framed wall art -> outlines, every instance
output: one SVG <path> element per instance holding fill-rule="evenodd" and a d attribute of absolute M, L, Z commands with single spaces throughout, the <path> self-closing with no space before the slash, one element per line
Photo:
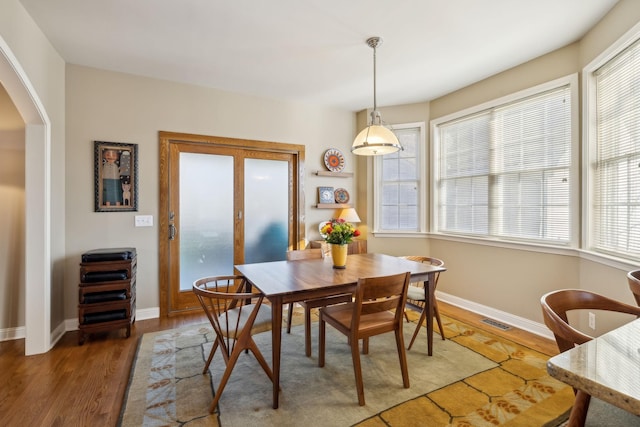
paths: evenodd
<path fill-rule="evenodd" d="M 137 144 L 132 144 L 112 142 L 94 141 L 94 171 L 95 193 L 95 212 L 125 212 L 138 210 L 138 149 Z"/>

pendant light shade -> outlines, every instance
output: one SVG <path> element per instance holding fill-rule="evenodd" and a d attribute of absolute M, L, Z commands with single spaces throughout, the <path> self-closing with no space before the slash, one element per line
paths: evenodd
<path fill-rule="evenodd" d="M 392 130 L 383 125 L 380 113 L 377 109 L 376 94 L 376 48 L 382 43 L 382 39 L 378 37 L 372 37 L 367 40 L 367 45 L 374 49 L 374 53 L 373 57 L 374 61 L 374 106 L 371 115 L 371 123 L 357 135 L 352 145 L 351 152 L 357 155 L 371 156 L 389 154 L 402 149 L 400 142 Z"/>

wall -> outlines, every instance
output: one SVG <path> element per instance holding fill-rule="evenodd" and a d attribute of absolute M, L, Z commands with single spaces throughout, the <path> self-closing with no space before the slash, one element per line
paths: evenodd
<path fill-rule="evenodd" d="M 23 129 L 20 145 L 7 147 L 7 140 L 12 139 L 14 132 L 0 131 L 0 201 L 0 224 L 4 225 L 0 229 L 0 329 L 17 328 L 25 325 L 25 288 L 24 275 L 25 261 L 24 257 L 25 231 L 24 217 L 25 213 L 25 185 L 24 174 L 25 170 L 24 133 Z"/>
<path fill-rule="evenodd" d="M 469 302 L 509 316 L 515 316 L 534 322 L 542 322 L 539 299 L 545 292 L 560 288 L 583 288 L 596 291 L 631 304 L 635 303 L 627 287 L 625 273 L 634 266 L 623 262 L 609 262 L 584 256 L 580 251 L 557 251 L 511 245 L 485 245 L 459 239 L 443 239 L 431 235 L 426 251 L 422 252 L 445 260 L 448 271 L 440 277 L 439 290 L 457 301 Z M 640 2 L 623 0 L 580 41 L 432 101 L 428 103 L 428 121 L 524 89 L 571 74 L 581 72 L 583 66 L 614 42 L 640 20 Z M 383 246 L 370 237 L 370 248 L 384 248 L 387 253 L 400 255 L 416 250 L 411 239 L 384 239 Z M 383 116 L 390 124 L 414 121 L 414 117 L 403 112 L 404 106 L 384 108 Z M 596 333 L 602 332 L 619 324 L 619 319 L 599 314 Z M 371 173 L 362 166 L 359 178 Z M 587 319 L 578 319 L 583 325 Z M 370 184 L 368 194 L 372 194 Z"/>
<path fill-rule="evenodd" d="M 336 214 L 330 210 L 320 210 L 313 207 L 317 202 L 317 186 L 326 185 L 345 188 L 354 195 L 353 179 L 317 177 L 312 172 L 325 169 L 322 159 L 325 150 L 331 147 L 341 149 L 346 158 L 346 171 L 354 171 L 355 166 L 349 149 L 354 131 L 354 117 L 352 112 L 270 100 L 204 88 L 67 64 L 67 136 L 66 159 L 67 222 L 65 315 L 68 320 L 76 317 L 78 264 L 82 253 L 93 248 L 132 246 L 138 249 L 137 310 L 156 309 L 159 303 L 158 274 L 158 207 L 159 153 L 158 130 L 298 144 L 306 145 L 305 178 L 307 239 L 319 239 L 318 224 Z M 154 216 L 154 227 L 134 228 L 134 212 L 93 212 L 93 144 L 94 140 L 139 144 L 139 213 Z"/>
<path fill-rule="evenodd" d="M 28 256 L 25 261 L 26 295 L 32 294 L 32 298 L 26 297 L 27 306 L 32 305 L 38 308 L 26 312 L 26 330 L 36 333 L 28 333 L 25 348 L 27 353 L 47 351 L 51 333 L 62 324 L 63 268 L 65 233 L 65 186 L 64 181 L 65 157 L 64 62 L 22 6 L 18 0 L 3 0 L 0 4 L 0 41 L 8 48 L 3 48 L 4 57 L 0 57 L 0 78 L 27 125 L 25 149 L 26 178 L 25 182 L 26 230 L 25 245 Z M 20 68 L 21 76 L 17 77 L 16 67 Z M 6 58 L 9 52 L 12 58 L 11 62 Z"/>

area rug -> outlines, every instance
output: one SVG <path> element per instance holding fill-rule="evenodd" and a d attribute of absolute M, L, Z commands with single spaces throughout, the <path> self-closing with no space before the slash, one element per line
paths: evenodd
<path fill-rule="evenodd" d="M 239 360 L 214 414 L 208 413 L 213 387 L 218 383 L 224 369 L 224 361 L 217 354 L 208 375 L 202 375 L 201 371 L 211 347 L 211 329 L 207 324 L 147 334 L 142 337 L 123 406 L 120 426 L 214 426 L 229 427 L 255 425 L 260 426 L 357 426 L 361 427 L 394 426 L 547 426 L 557 426 L 563 422 L 573 402 L 573 393 L 570 387 L 549 377 L 545 367 L 548 356 L 453 319 L 443 317 L 446 340 L 435 334 L 433 357 L 426 356 L 426 331 L 407 353 L 411 388 L 403 388 L 393 333 L 371 338 L 369 355 L 361 355 L 366 405 L 362 408 L 358 404 L 350 350 L 345 337 L 327 327 L 327 348 L 325 368 L 317 367 L 317 324 L 313 325 L 313 355 L 309 358 L 304 355 L 304 328 L 296 325 L 290 335 L 283 332 L 280 404 L 277 410 L 272 409 L 272 385 L 251 354 L 243 355 Z M 258 347 L 271 365 L 270 332 L 255 336 Z M 413 330 L 412 324 L 405 324 L 405 338 L 407 343 Z"/>

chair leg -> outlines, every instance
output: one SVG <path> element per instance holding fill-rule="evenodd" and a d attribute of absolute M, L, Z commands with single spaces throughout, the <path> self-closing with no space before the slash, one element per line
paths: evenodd
<path fill-rule="evenodd" d="M 404 316 L 406 320 L 407 324 L 408 322 L 409 324 L 410 320 L 407 314 L 406 309 L 404 312 Z"/>
<path fill-rule="evenodd" d="M 268 377 L 273 383 L 273 373 L 271 369 L 268 365 L 262 354 L 259 350 L 254 340 L 252 338 L 248 344 L 249 348 L 252 352 Z"/>
<path fill-rule="evenodd" d="M 311 309 L 305 305 L 305 353 L 307 357 L 311 357 Z"/>
<path fill-rule="evenodd" d="M 442 324 L 438 307 L 437 300 L 434 299 L 434 305 L 433 303 L 434 312 L 441 336 L 442 340 L 445 340 L 445 336 L 444 331 Z"/>
<path fill-rule="evenodd" d="M 403 380 L 403 384 L 405 388 L 409 388 L 410 386 L 408 371 L 408 367 L 404 345 L 404 341 L 403 334 L 401 329 L 396 329 L 395 333 L 397 348 L 401 370 Z"/>
<path fill-rule="evenodd" d="M 232 372 L 234 366 L 239 356 L 243 349 L 236 346 L 229 359 L 229 363 L 227 365 L 217 389 L 212 402 L 209 409 L 209 413 L 213 413 L 219 401 L 225 387 L 229 379 Z"/>
<path fill-rule="evenodd" d="M 410 350 L 419 332 L 421 327 L 426 319 L 426 308 L 422 310 L 418 323 L 407 350 Z M 434 315 L 436 319 L 442 340 L 445 340 L 444 330 L 443 327 L 438 308 L 436 301 L 434 299 Z"/>
<path fill-rule="evenodd" d="M 209 409 L 209 413 L 213 413 L 220 399 L 224 389 L 230 377 L 234 367 L 241 353 L 249 350 L 253 353 L 261 366 L 271 381 L 273 382 L 273 375 L 272 371 L 265 360 L 251 336 L 247 335 L 246 337 L 239 337 L 238 341 L 235 346 L 230 356 L 228 362 Z"/>
<path fill-rule="evenodd" d="M 287 317 L 287 333 L 290 333 L 291 329 L 292 320 L 293 310 L 294 303 L 289 303 Z"/>
<path fill-rule="evenodd" d="M 426 308 L 422 310 L 422 311 L 418 322 L 408 348 L 408 350 L 410 350 L 422 326 L 426 319 Z"/>
<path fill-rule="evenodd" d="M 320 313 L 319 328 L 319 335 L 318 358 L 318 367 L 324 367 L 325 361 L 325 342 L 326 324 L 323 319 Z"/>
<path fill-rule="evenodd" d="M 567 427 L 583 427 L 585 423 L 586 418 L 591 397 L 590 395 L 580 390 L 578 390 L 576 394 L 576 398 L 574 404 L 572 408 L 568 422 Z"/>
<path fill-rule="evenodd" d="M 218 346 L 218 341 L 216 338 L 213 345 L 202 373 L 206 374 L 214 356 L 216 350 Z"/>
<path fill-rule="evenodd" d="M 355 378 L 358 398 L 358 402 L 360 406 L 364 406 L 365 404 L 363 381 L 360 358 L 358 340 L 352 337 L 351 349 L 354 371 Z M 367 342 L 366 337 L 363 341 Z"/>

